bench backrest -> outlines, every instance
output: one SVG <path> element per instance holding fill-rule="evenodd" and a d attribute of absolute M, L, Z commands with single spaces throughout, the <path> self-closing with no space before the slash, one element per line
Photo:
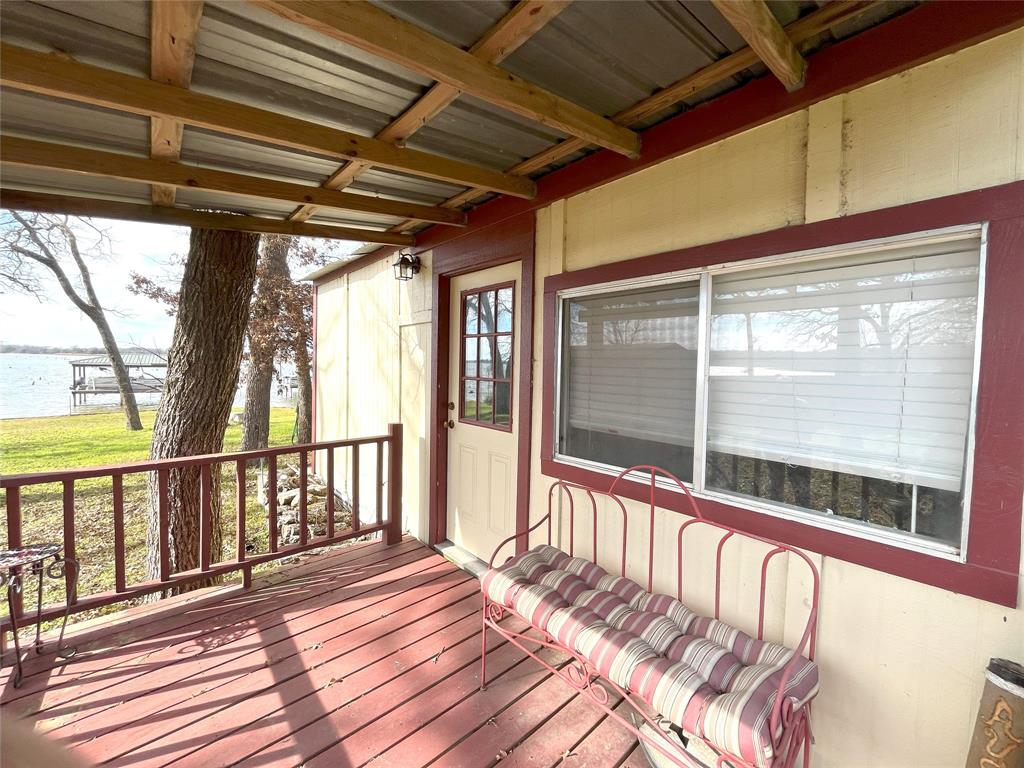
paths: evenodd
<path fill-rule="evenodd" d="M 575 557 L 577 516 L 586 513 L 586 509 L 578 509 L 579 496 L 586 499 L 585 507 L 589 507 L 592 532 L 591 551 L 595 556 L 600 550 L 599 500 L 607 501 L 619 514 L 622 544 L 619 575 L 626 576 L 626 555 L 630 532 L 637 529 L 636 521 L 630 528 L 630 514 L 623 497 L 632 501 L 641 500 L 645 508 L 640 522 L 648 543 L 647 590 L 653 593 L 655 568 L 655 515 L 659 506 L 656 501 L 666 490 L 682 494 L 681 520 L 676 535 L 677 568 L 676 597 L 685 604 L 683 587 L 684 545 L 686 535 L 700 528 L 721 532 L 716 544 L 714 583 L 714 618 L 720 619 L 723 552 L 730 540 L 750 539 L 768 545 L 760 561 L 760 590 L 758 604 L 757 639 L 764 640 L 767 582 L 770 563 L 785 552 L 795 557 L 806 566 L 812 579 L 809 611 L 799 644 L 793 650 L 812 659 L 814 655 L 820 583 L 819 572 L 813 561 L 802 551 L 778 541 L 744 532 L 705 517 L 697 501 L 682 481 L 671 472 L 653 465 L 640 465 L 623 470 L 611 480 L 608 487 L 602 489 L 562 480 L 555 481 L 549 489 L 548 513 L 530 528 L 531 532 L 547 521 L 549 543 L 551 543 L 551 522 L 554 518 L 555 504 L 565 498 L 568 517 L 568 554 Z M 662 502 L 660 508 L 670 512 Z"/>

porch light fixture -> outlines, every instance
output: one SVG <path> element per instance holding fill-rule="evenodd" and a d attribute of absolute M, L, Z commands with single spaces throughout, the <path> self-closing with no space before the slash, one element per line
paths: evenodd
<path fill-rule="evenodd" d="M 395 279 L 403 281 L 411 280 L 420 270 L 421 265 L 419 257 L 400 250 L 398 259 L 393 264 Z"/>

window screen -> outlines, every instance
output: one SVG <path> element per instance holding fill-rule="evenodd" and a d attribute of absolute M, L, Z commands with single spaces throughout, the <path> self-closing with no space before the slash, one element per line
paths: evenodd
<path fill-rule="evenodd" d="M 698 285 L 693 282 L 564 300 L 563 305 L 561 428 L 559 438 L 559 452 L 564 455 L 621 467 L 650 462 L 664 467 L 688 481 L 692 476 L 698 325 Z"/>

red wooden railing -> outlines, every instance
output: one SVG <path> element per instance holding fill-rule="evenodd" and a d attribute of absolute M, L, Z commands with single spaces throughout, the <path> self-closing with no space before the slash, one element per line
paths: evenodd
<path fill-rule="evenodd" d="M 70 594 L 72 613 L 125 601 L 213 576 L 242 571 L 245 585 L 250 585 L 252 567 L 304 551 L 381 531 L 386 545 L 401 541 L 402 424 L 389 424 L 388 434 L 248 451 L 145 461 L 127 464 L 7 476 L 0 479 L 6 497 L 7 549 L 22 547 L 22 488 L 56 482 L 63 485 L 63 544 L 65 557 L 76 558 L 76 529 L 75 482 L 81 480 L 107 477 L 111 480 L 112 517 L 111 524 L 115 577 L 113 591 Z M 144 473 L 156 473 L 160 527 L 159 544 L 159 579 L 130 583 L 125 582 L 124 476 Z M 168 537 L 168 476 L 172 470 L 198 467 L 200 471 L 200 511 L 199 568 L 172 573 Z M 234 462 L 236 469 L 236 525 L 237 545 L 232 558 L 215 562 L 211 551 L 213 466 Z M 246 552 L 246 470 L 250 462 L 266 460 L 268 495 L 268 552 L 253 554 Z M 284 546 L 279 542 L 277 484 L 278 457 L 298 453 L 300 477 L 298 507 L 299 543 Z M 309 459 L 314 453 L 323 457 L 326 483 L 326 536 L 309 537 L 307 485 Z M 349 450 L 351 461 L 352 526 L 346 530 L 335 531 L 335 451 Z M 375 445 L 375 521 L 370 525 L 359 522 L 361 446 Z M 18 594 L 14 607 L 19 626 L 35 621 L 35 611 L 26 616 Z M 65 605 L 46 606 L 40 617 L 43 621 L 63 615 Z M 10 627 L 10 618 L 6 616 L 0 622 L 0 634 Z"/>

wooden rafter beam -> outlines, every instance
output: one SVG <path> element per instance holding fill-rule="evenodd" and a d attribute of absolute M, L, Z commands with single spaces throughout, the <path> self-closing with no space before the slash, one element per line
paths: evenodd
<path fill-rule="evenodd" d="M 165 206 L 148 205 L 20 191 L 0 188 L 0 208 L 11 209 L 175 225 L 315 237 L 377 243 L 388 245 L 407 246 L 415 244 L 413 236 L 363 229 L 284 221 L 248 215 L 237 215 L 229 213 L 201 211 Z"/>
<path fill-rule="evenodd" d="M 807 64 L 794 43 L 763 0 L 713 0 L 715 7 L 741 36 L 769 69 L 790 92 L 803 87 Z"/>
<path fill-rule="evenodd" d="M 531 198 L 536 192 L 532 181 L 460 161 L 407 148 L 259 108 L 74 61 L 57 56 L 0 43 L 0 85 L 7 87 L 151 117 L 165 117 L 214 131 L 342 160 L 361 159 L 378 166 L 467 186 L 474 186 L 519 197 Z"/>
<path fill-rule="evenodd" d="M 521 0 L 487 32 L 470 50 L 472 55 L 495 64 L 500 63 L 569 5 L 572 0 Z M 413 134 L 455 100 L 460 94 L 459 90 L 446 83 L 435 83 L 427 92 L 377 134 L 376 139 L 401 145 Z M 344 189 L 370 166 L 359 161 L 351 161 L 337 170 L 322 186 L 331 189 Z M 305 221 L 316 212 L 316 205 L 302 205 L 290 214 L 290 220 Z"/>
<path fill-rule="evenodd" d="M 203 0 L 163 0 L 150 4 L 151 22 L 151 46 L 150 75 L 152 80 L 182 88 L 189 88 L 195 57 L 195 44 L 203 9 Z M 152 159 L 177 160 L 180 156 L 183 134 L 183 125 L 180 121 L 154 115 L 150 120 L 150 147 Z M 152 190 L 153 203 L 163 205 L 174 205 L 176 187 L 165 185 L 153 185 Z"/>
<path fill-rule="evenodd" d="M 639 136 L 632 131 L 523 79 L 384 11 L 368 2 L 343 0 L 250 0 L 282 17 L 332 38 L 354 46 L 532 120 L 628 156 L 635 157 L 639 154 Z"/>
<path fill-rule="evenodd" d="M 19 166 L 44 168 L 81 174 L 145 183 L 162 187 L 204 190 L 300 204 L 311 204 L 343 210 L 400 217 L 453 225 L 465 225 L 466 216 L 460 211 L 331 190 L 288 182 L 200 167 L 167 160 L 157 160 L 3 135 L 0 139 L 0 162 Z"/>
<path fill-rule="evenodd" d="M 658 91 L 615 115 L 612 120 L 629 125 L 641 122 L 709 87 L 749 68 L 760 60 L 752 48 L 746 47 L 726 56 Z M 786 26 L 785 31 L 797 46 L 839 24 L 859 16 L 878 4 L 878 0 L 834 0 L 821 8 Z M 527 176 L 588 147 L 587 142 L 577 138 L 569 138 L 509 168 L 507 173 Z M 441 206 L 457 208 L 472 202 L 487 192 L 480 189 L 467 189 L 443 202 Z M 411 221 L 395 226 L 393 231 L 404 231 L 419 224 Z"/>

